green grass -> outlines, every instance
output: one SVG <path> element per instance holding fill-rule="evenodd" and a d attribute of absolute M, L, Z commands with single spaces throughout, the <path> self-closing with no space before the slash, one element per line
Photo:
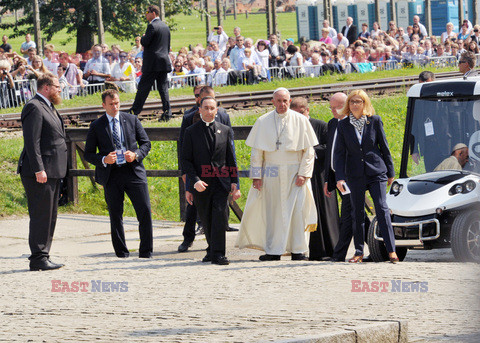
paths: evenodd
<path fill-rule="evenodd" d="M 0 168 L 0 216 L 20 215 L 27 213 L 26 201 L 19 176 L 15 174 L 16 166 L 23 144 L 22 138 L 1 138 L 0 143 L 0 157 L 3 162 Z M 383 120 L 387 137 L 392 153 L 397 174 L 400 164 L 407 99 L 405 95 L 396 95 L 385 98 L 373 98 L 372 102 L 376 110 Z M 178 179 L 172 178 L 149 178 L 149 186 L 153 215 L 154 219 L 173 220 L 179 220 L 179 206 Z M 93 187 L 89 178 L 79 177 L 79 205 L 70 205 L 60 208 L 61 213 L 86 213 L 98 215 L 107 215 L 108 213 L 104 199 L 102 187 L 98 185 Z M 152 148 L 151 152 L 144 162 L 146 169 L 177 169 L 176 142 L 152 142 Z M 266 113 L 268 109 L 259 109 L 232 115 L 232 125 L 253 125 L 260 114 Z M 311 117 L 327 121 L 331 118 L 328 102 L 315 102 L 310 104 Z M 250 162 L 250 148 L 246 146 L 244 141 L 235 141 L 238 166 L 248 166 Z M 243 209 L 251 183 L 249 179 L 241 178 L 241 185 L 242 197 L 238 202 Z M 144 126 L 179 126 L 181 122 L 180 118 L 171 121 L 167 124 L 152 122 L 145 123 Z M 133 208 L 127 196 L 125 204 L 125 216 L 136 216 Z M 79 159 L 79 168 L 83 168 Z"/>
<path fill-rule="evenodd" d="M 180 14 L 173 17 L 176 23 L 176 29 L 171 31 L 171 46 L 173 51 L 177 51 L 182 47 L 201 43 L 205 46 L 207 36 L 206 33 L 206 20 L 201 21 L 200 16 L 196 14 L 189 16 Z M 266 14 L 250 14 L 247 20 L 244 14 L 237 16 L 237 20 L 234 20 L 233 16 L 227 16 L 227 18 L 223 23 L 224 30 L 229 36 L 233 34 L 233 28 L 239 26 L 242 30 L 242 34 L 253 39 L 254 43 L 258 39 L 267 39 Z M 278 30 L 282 33 L 282 38 L 292 38 L 297 39 L 297 34 L 296 17 L 294 12 L 288 13 L 277 13 Z M 55 45 L 56 50 L 61 50 L 71 53 L 75 52 L 76 46 L 76 38 L 67 43 L 68 37 L 66 30 L 62 30 L 53 36 L 51 41 L 47 42 Z M 105 41 L 110 45 L 115 44 L 119 44 L 124 50 L 128 51 L 133 47 L 134 39 L 133 35 L 130 39 L 122 41 L 115 38 L 107 32 L 105 34 Z M 14 38 L 10 38 L 9 41 L 15 51 L 20 52 L 20 46 L 24 41 L 24 36 Z M 3 16 L 3 23 L 14 23 L 14 16 L 7 17 Z M 211 17 L 211 28 L 217 25 L 217 17 Z M 13 34 L 13 30 L 5 30 L 1 33 L 10 36 Z"/>

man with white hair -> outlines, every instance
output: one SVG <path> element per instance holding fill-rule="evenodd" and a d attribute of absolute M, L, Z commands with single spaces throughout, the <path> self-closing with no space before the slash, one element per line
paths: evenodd
<path fill-rule="evenodd" d="M 329 32 L 328 36 L 333 39 L 334 38 L 336 37 L 337 33 L 337 31 L 332 27 L 330 27 L 330 23 L 329 20 L 324 20 L 323 23 L 323 28 L 327 28 L 329 31 Z"/>
<path fill-rule="evenodd" d="M 349 44 L 353 44 L 356 41 L 357 37 L 357 28 L 353 23 L 353 19 L 352 17 L 348 17 L 346 21 L 346 25 L 342 28 L 341 32 L 344 37 L 348 40 Z"/>
<path fill-rule="evenodd" d="M 261 261 L 271 261 L 280 260 L 280 256 L 286 252 L 290 252 L 292 260 L 307 260 L 304 254 L 308 249 L 308 244 L 306 238 L 305 231 L 315 231 L 317 224 L 317 214 L 309 180 L 312 176 L 315 157 L 314 148 L 318 143 L 315 133 L 307 118 L 297 112 L 290 110 L 290 92 L 285 88 L 278 88 L 273 95 L 274 110 L 260 117 L 253 127 L 246 141 L 246 145 L 252 147 L 250 176 L 253 180 L 252 188 L 250 189 L 236 244 L 241 248 L 249 247 L 263 250 L 267 253 L 259 257 Z"/>
<path fill-rule="evenodd" d="M 337 48 L 339 45 L 343 45 L 346 49 L 347 48 L 349 47 L 349 43 L 348 39 L 345 38 L 342 33 L 338 33 L 337 36 L 332 39 L 332 44 L 336 46 Z"/>

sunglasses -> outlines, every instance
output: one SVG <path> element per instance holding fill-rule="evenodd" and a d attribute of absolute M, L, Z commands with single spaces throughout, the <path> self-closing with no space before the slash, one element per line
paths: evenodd
<path fill-rule="evenodd" d="M 118 57 L 122 58 L 126 58 L 128 56 L 126 55 L 121 55 Z"/>
<path fill-rule="evenodd" d="M 113 55 L 111 54 L 105 54 L 105 57 L 111 57 Z"/>
<path fill-rule="evenodd" d="M 466 61 L 459 61 L 458 64 L 468 63 Z"/>

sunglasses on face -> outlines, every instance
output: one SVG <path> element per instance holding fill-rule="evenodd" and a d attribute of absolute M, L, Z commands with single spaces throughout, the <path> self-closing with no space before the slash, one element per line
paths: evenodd
<path fill-rule="evenodd" d="M 111 54 L 105 54 L 105 57 L 111 57 L 113 55 Z"/>
<path fill-rule="evenodd" d="M 126 55 L 120 55 L 120 58 L 126 58 L 128 56 Z"/>

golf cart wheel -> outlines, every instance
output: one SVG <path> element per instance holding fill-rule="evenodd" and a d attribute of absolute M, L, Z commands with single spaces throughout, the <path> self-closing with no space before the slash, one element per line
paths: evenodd
<path fill-rule="evenodd" d="M 475 262 L 480 263 L 480 211 L 476 210 L 472 210 L 461 213 L 454 220 L 451 230 L 451 247 L 454 255 L 457 260 L 467 262 Z"/>
<path fill-rule="evenodd" d="M 388 253 L 385 246 L 384 242 L 375 239 L 374 234 L 375 228 L 377 224 L 377 219 L 376 217 L 372 220 L 368 231 L 367 242 L 370 254 L 370 256 L 374 262 L 381 262 L 388 261 L 389 259 Z M 397 255 L 400 261 L 402 261 L 405 259 L 408 249 L 404 247 L 397 247 L 396 250 Z"/>

